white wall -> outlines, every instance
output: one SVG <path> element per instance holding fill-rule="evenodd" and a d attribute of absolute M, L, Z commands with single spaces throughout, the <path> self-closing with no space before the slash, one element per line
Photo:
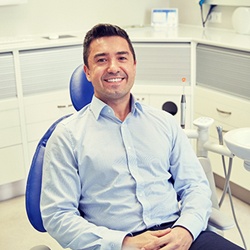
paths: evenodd
<path fill-rule="evenodd" d="M 187 24 L 194 25 L 202 27 L 200 8 L 197 0 L 170 0 L 170 7 L 178 8 L 179 12 L 179 22 L 183 24 Z M 236 7 L 224 6 L 216 6 L 214 10 L 215 11 L 220 11 L 222 14 L 222 23 L 220 24 L 211 24 L 207 22 L 206 27 L 212 27 L 226 29 L 233 29 L 232 24 L 232 15 Z M 209 5 L 204 4 L 203 8 L 204 15 L 205 17 L 208 10 Z"/>
<path fill-rule="evenodd" d="M 152 7 L 168 7 L 169 0 L 28 0 L 27 4 L 12 6 L 0 6 L 0 36 L 32 35 L 36 34 L 61 33 L 66 31 L 79 30 L 77 31 L 90 27 L 99 22 L 109 22 L 123 26 L 128 25 L 150 25 L 150 12 Z"/>

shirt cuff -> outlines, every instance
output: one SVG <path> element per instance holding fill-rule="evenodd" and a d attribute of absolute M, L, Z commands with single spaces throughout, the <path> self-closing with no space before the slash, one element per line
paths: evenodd
<path fill-rule="evenodd" d="M 186 229 L 190 232 L 193 237 L 193 242 L 198 237 L 202 230 L 203 232 L 207 226 L 207 224 L 204 225 L 204 222 L 198 219 L 196 216 L 192 215 L 187 215 L 189 216 L 182 216 L 174 223 L 173 227 L 180 226 Z"/>
<path fill-rule="evenodd" d="M 103 235 L 103 239 L 105 239 L 105 242 L 103 242 L 105 246 L 103 249 L 108 250 L 113 250 L 122 249 L 122 245 L 124 238 L 130 233 L 126 232 L 113 230 L 108 230 L 108 231 L 104 233 L 107 235 Z"/>

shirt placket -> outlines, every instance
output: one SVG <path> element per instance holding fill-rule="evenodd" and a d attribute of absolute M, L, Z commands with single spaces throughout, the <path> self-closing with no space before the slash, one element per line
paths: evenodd
<path fill-rule="evenodd" d="M 146 189 L 145 185 L 144 180 L 141 175 L 138 167 L 136 153 L 133 142 L 133 139 L 130 132 L 125 120 L 121 125 L 121 135 L 124 145 L 127 158 L 127 163 L 128 169 L 135 182 L 136 190 L 136 197 L 142 207 L 142 216 L 143 220 L 146 225 L 147 226 L 151 224 L 150 208 L 150 204 L 145 193 Z"/>

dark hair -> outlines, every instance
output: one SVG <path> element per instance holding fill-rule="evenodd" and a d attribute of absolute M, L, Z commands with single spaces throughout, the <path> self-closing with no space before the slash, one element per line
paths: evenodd
<path fill-rule="evenodd" d="M 88 31 L 84 39 L 83 48 L 83 57 L 84 63 L 88 68 L 88 59 L 90 52 L 90 45 L 93 40 L 103 37 L 114 36 L 119 36 L 125 39 L 127 42 L 129 46 L 129 48 L 133 56 L 134 60 L 135 61 L 136 61 L 136 57 L 134 49 L 129 37 L 126 31 L 115 25 L 107 24 L 99 24 L 95 26 L 92 29 Z"/>

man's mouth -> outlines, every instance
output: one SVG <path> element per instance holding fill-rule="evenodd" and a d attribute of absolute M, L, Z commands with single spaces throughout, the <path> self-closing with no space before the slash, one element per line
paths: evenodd
<path fill-rule="evenodd" d="M 123 80 L 125 78 L 112 78 L 110 79 L 105 79 L 106 82 L 113 83 L 119 82 Z"/>

